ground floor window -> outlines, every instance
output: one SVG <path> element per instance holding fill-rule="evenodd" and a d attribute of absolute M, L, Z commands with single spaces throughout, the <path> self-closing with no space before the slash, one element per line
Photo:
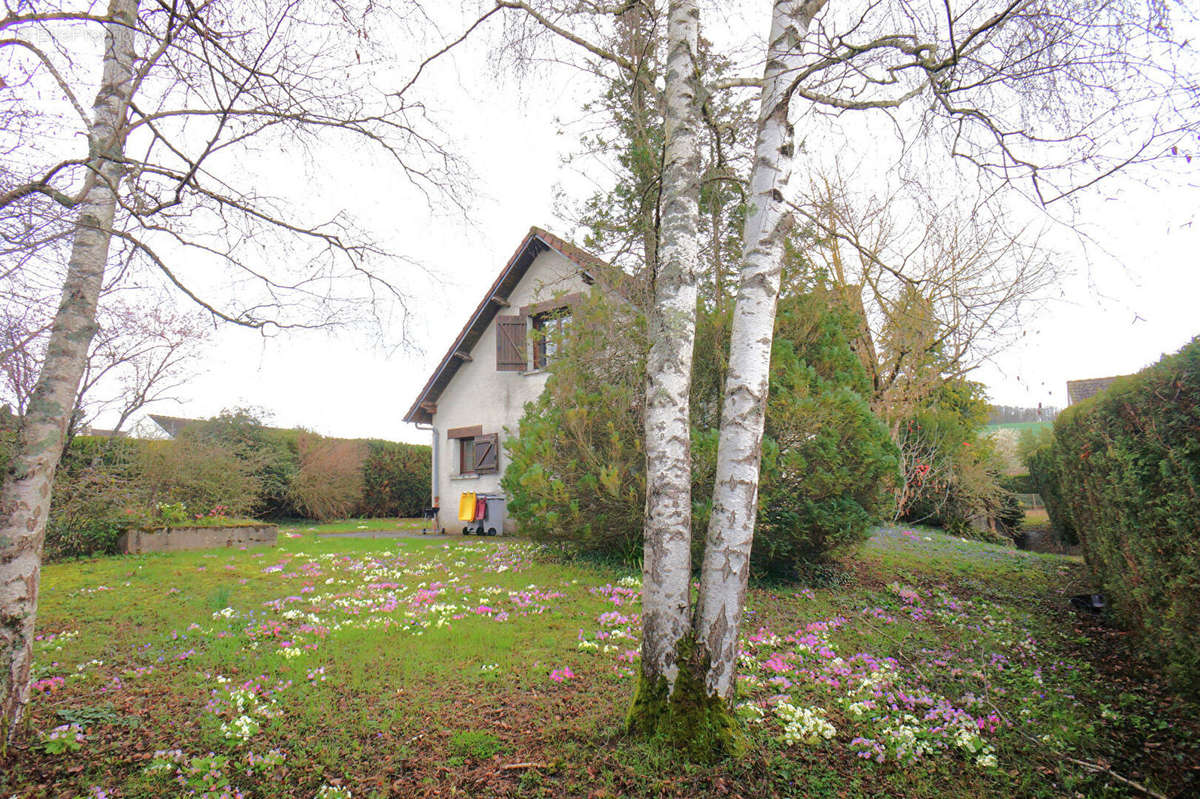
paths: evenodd
<path fill-rule="evenodd" d="M 499 454 L 498 433 L 484 434 L 480 425 L 466 428 L 454 428 L 449 431 L 448 436 L 451 440 L 458 440 L 458 474 L 466 475 L 496 473 L 498 470 Z"/>

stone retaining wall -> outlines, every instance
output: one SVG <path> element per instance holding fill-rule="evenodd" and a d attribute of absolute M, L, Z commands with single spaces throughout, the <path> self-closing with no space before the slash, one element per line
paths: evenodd
<path fill-rule="evenodd" d="M 119 538 L 118 545 L 122 553 L 135 554 L 217 548 L 221 547 L 275 545 L 278 533 L 277 525 L 256 525 L 215 527 L 179 527 L 148 530 L 129 530 Z"/>

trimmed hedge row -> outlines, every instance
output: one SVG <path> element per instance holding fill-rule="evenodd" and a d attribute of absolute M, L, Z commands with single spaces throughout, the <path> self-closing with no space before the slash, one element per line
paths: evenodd
<path fill-rule="evenodd" d="M 1200 496 L 1200 336 L 1182 349 L 1135 375 L 1122 379 L 1093 399 L 1064 411 L 1055 424 L 1055 451 L 1062 498 L 1081 541 L 1087 561 L 1102 582 L 1121 620 L 1140 633 L 1145 650 L 1165 667 L 1168 677 L 1182 690 L 1200 694 Z"/>
<path fill-rule="evenodd" d="M 117 538 L 128 527 L 168 523 L 167 512 L 189 519 L 209 516 L 274 518 L 419 517 L 430 496 L 430 446 L 377 440 L 330 439 L 304 431 L 267 428 L 243 414 L 228 413 L 189 427 L 176 440 L 107 439 L 79 436 L 70 441 L 56 473 L 45 544 L 45 557 L 49 560 L 116 552 Z M 5 472 L 16 442 L 15 429 L 0 427 L 0 474 Z"/>
<path fill-rule="evenodd" d="M 1059 542 L 1072 545 L 1079 543 L 1079 538 L 1070 514 L 1070 510 L 1062 492 L 1058 448 L 1052 431 L 1047 430 L 1047 434 L 1034 434 L 1023 456 L 1034 490 L 1041 498 L 1047 513 L 1053 534 Z"/>

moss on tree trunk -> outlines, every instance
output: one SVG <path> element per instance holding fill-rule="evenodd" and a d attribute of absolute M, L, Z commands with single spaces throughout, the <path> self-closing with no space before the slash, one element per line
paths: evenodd
<path fill-rule="evenodd" d="M 677 660 L 678 672 L 672 691 L 665 676 L 649 676 L 643 669 L 627 721 L 627 729 L 631 734 L 663 739 L 681 751 L 693 762 L 708 763 L 727 757 L 742 756 L 748 747 L 747 739 L 730 706 L 720 696 L 709 694 L 705 686 L 705 676 L 708 672 L 709 658 L 696 643 L 691 634 L 680 641 Z"/>

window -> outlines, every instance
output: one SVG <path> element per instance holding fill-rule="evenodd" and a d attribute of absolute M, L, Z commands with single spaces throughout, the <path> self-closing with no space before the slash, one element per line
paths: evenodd
<path fill-rule="evenodd" d="M 533 369 L 543 369 L 555 355 L 570 324 L 571 316 L 570 307 L 562 307 L 546 312 L 540 313 L 532 317 L 532 326 L 534 331 L 533 342 Z"/>
<path fill-rule="evenodd" d="M 458 474 L 463 475 L 498 473 L 498 434 L 483 434 L 481 426 L 451 429 L 448 433 L 448 438 L 458 441 Z"/>

